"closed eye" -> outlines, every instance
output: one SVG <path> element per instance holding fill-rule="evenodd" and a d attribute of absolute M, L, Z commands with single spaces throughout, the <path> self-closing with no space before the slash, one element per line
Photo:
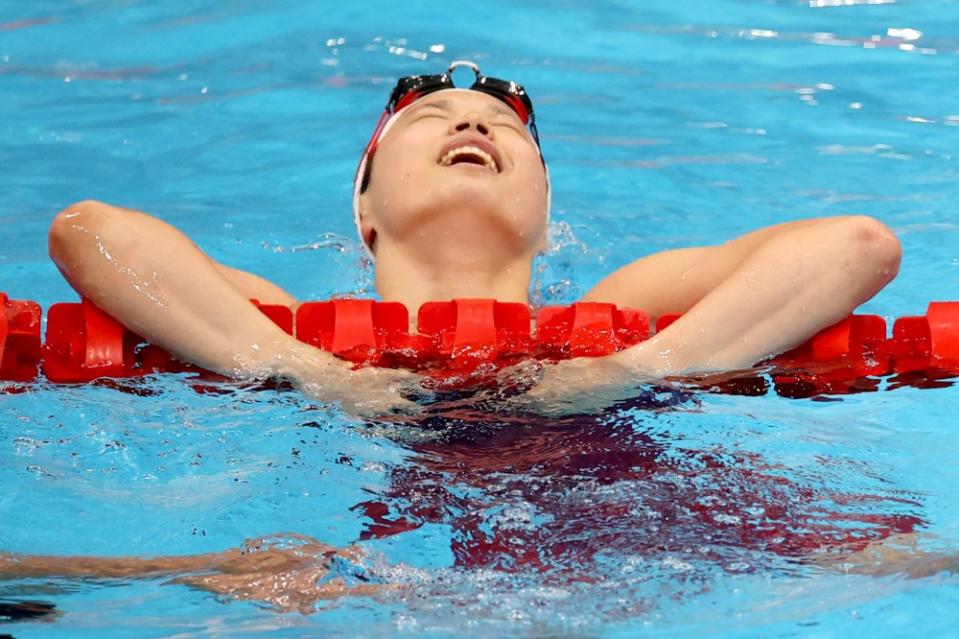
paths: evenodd
<path fill-rule="evenodd" d="M 427 103 L 417 107 L 417 110 L 413 117 L 414 120 L 418 120 L 427 117 L 446 117 L 449 113 L 448 109 L 437 103 Z"/>
<path fill-rule="evenodd" d="M 513 116 L 503 114 L 505 115 L 497 115 L 494 119 L 493 124 L 497 126 L 509 128 L 521 134 L 525 133 L 526 127 Z"/>
<path fill-rule="evenodd" d="M 437 111 L 428 111 L 426 112 L 417 114 L 413 119 L 414 121 L 426 118 L 446 118 L 447 116 L 445 113 Z"/>

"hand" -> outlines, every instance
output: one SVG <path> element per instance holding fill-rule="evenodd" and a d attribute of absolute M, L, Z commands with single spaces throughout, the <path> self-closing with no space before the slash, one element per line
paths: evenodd
<path fill-rule="evenodd" d="M 628 397 L 631 390 L 641 379 L 629 365 L 615 355 L 605 357 L 588 357 L 565 360 L 554 364 L 537 362 L 531 365 L 522 365 L 513 370 L 510 375 L 523 376 L 539 375 L 538 381 L 525 393 L 510 400 L 510 404 L 545 415 L 560 415 L 576 413 L 597 413 Z"/>
<path fill-rule="evenodd" d="M 237 599 L 261 601 L 281 611 L 299 611 L 306 614 L 314 611 L 316 602 L 351 595 L 370 595 L 398 587 L 392 584 L 366 582 L 358 565 L 363 553 L 356 547 L 339 549 L 301 535 L 285 534 L 280 536 L 246 541 L 241 548 L 215 553 L 192 555 L 149 557 L 36 556 L 0 553 L 0 580 L 45 577 L 58 577 L 92 579 L 137 579 L 176 576 L 167 583 L 184 585 Z M 344 578 L 330 575 L 336 561 L 357 564 L 356 579 L 361 583 L 350 583 Z"/>
<path fill-rule="evenodd" d="M 362 554 L 355 548 L 338 549 L 305 536 L 286 533 L 280 537 L 263 538 L 246 541 L 241 548 L 218 554 L 212 563 L 213 572 L 209 574 L 191 575 L 176 578 L 167 583 L 184 585 L 241 600 L 251 600 L 263 602 L 282 612 L 297 611 L 304 614 L 314 612 L 316 602 L 347 596 L 365 596 L 375 594 L 391 587 L 379 584 L 350 585 L 341 578 L 325 580 L 330 571 L 331 564 L 337 557 L 357 563 Z"/>
<path fill-rule="evenodd" d="M 952 553 L 923 551 L 919 546 L 920 536 L 916 533 L 894 534 L 884 540 L 871 542 L 864 548 L 850 552 L 844 552 L 839 548 L 830 553 L 811 557 L 811 562 L 826 569 L 849 573 L 880 576 L 899 574 L 911 579 L 923 578 L 944 572 L 950 574 L 959 574 L 959 555 Z"/>
<path fill-rule="evenodd" d="M 338 403 L 342 409 L 356 416 L 371 418 L 394 414 L 418 414 L 423 410 L 420 405 L 402 396 L 401 392 L 424 393 L 420 384 L 424 378 L 407 370 L 370 367 L 354 369 L 346 362 L 336 361 L 325 368 L 321 379 L 299 381 L 299 388 L 305 394 L 318 400 Z"/>

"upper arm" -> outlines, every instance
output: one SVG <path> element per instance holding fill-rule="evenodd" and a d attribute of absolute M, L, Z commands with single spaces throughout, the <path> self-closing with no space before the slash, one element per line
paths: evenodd
<path fill-rule="evenodd" d="M 642 258 L 617 270 L 602 280 L 583 297 L 584 301 L 594 301 L 614 303 L 619 306 L 644 310 L 654 318 L 667 313 L 687 311 L 718 283 L 720 272 L 726 270 L 724 262 L 731 257 L 728 252 L 724 253 L 717 247 L 696 247 L 663 252 Z"/>
<path fill-rule="evenodd" d="M 230 284 L 246 297 L 266 304 L 295 305 L 296 300 L 278 286 L 259 276 L 220 264 L 211 258 L 180 231 L 166 222 L 142 212 L 91 200 L 70 205 L 54 218 L 49 231 L 49 251 L 52 258 L 73 286 L 81 291 L 95 285 L 102 277 L 100 270 L 108 263 L 98 258 L 100 251 L 92 252 L 81 240 L 91 235 L 98 236 L 106 229 L 113 229 L 115 235 L 130 239 L 128 251 L 132 255 L 140 251 L 140 244 L 148 242 L 152 249 L 176 256 L 177 263 L 185 260 L 185 251 L 192 250 L 203 259 L 210 261 Z M 183 249 L 186 242 L 189 248 Z"/>
<path fill-rule="evenodd" d="M 670 312 L 684 313 L 724 280 L 757 248 L 772 237 L 780 233 L 800 227 L 818 223 L 820 220 L 802 220 L 768 227 L 754 231 L 720 245 L 688 248 L 662 252 L 639 259 L 617 270 L 602 280 L 583 297 L 584 301 L 600 301 L 643 310 L 654 318 Z"/>

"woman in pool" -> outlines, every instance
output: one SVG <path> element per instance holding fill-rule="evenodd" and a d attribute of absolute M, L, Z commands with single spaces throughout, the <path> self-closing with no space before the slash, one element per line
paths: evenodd
<path fill-rule="evenodd" d="M 484 77 L 472 63 L 454 63 L 445 75 L 407 77 L 398 83 L 356 173 L 354 210 L 361 239 L 376 262 L 376 290 L 383 299 L 401 301 L 413 312 L 424 301 L 477 296 L 527 304 L 533 257 L 545 247 L 549 208 L 549 178 L 541 155 L 531 102 L 520 85 Z M 596 285 L 584 298 L 647 310 L 652 317 L 669 312 L 685 312 L 681 319 L 646 342 L 606 358 L 574 360 L 549 368 L 532 395 L 549 396 L 558 389 L 568 393 L 574 380 L 580 386 L 638 381 L 690 373 L 743 369 L 796 345 L 840 319 L 876 293 L 897 274 L 901 252 L 897 239 L 884 224 L 866 216 L 848 216 L 786 223 L 758 230 L 721 245 L 674 250 L 644 257 L 617 270 Z M 319 399 L 340 402 L 346 410 L 373 414 L 395 408 L 416 408 L 398 392 L 417 378 L 406 371 L 369 368 L 359 370 L 282 332 L 247 300 L 294 306 L 297 300 L 264 278 L 214 262 L 177 229 L 147 214 L 89 200 L 70 206 L 56 216 L 50 231 L 50 255 L 75 290 L 143 337 L 202 367 L 240 378 L 285 377 Z M 472 67 L 477 79 L 470 89 L 454 89 L 450 76 L 456 66 Z"/>
<path fill-rule="evenodd" d="M 376 290 L 385 299 L 401 301 L 412 311 L 424 301 L 477 296 L 527 304 L 533 257 L 545 246 L 549 207 L 549 183 L 528 98 L 518 85 L 482 77 L 473 65 L 478 81 L 468 90 L 453 88 L 448 74 L 407 78 L 398 83 L 356 173 L 354 211 L 361 238 L 376 262 Z M 797 344 L 839 319 L 880 290 L 897 273 L 901 248 L 890 230 L 874 219 L 858 216 L 786 223 L 754 232 L 721 245 L 672 251 L 642 258 L 607 276 L 585 298 L 645 309 L 653 316 L 680 310 L 684 317 L 648 341 L 611 357 L 570 361 L 547 369 L 544 380 L 530 393 L 549 397 L 553 391 L 606 383 L 625 383 L 686 373 L 742 369 Z M 74 288 L 137 333 L 200 366 L 239 377 L 288 377 L 314 396 L 366 413 L 413 406 L 397 392 L 416 377 L 399 370 L 356 369 L 283 333 L 247 301 L 292 305 L 297 301 L 267 280 L 214 262 L 174 228 L 145 214 L 96 202 L 82 202 L 66 208 L 52 223 L 50 253 Z M 597 481 L 640 481 L 670 458 L 659 444 L 604 422 L 587 429 L 545 419 L 540 429 L 521 421 L 501 427 L 491 442 L 421 447 L 422 458 L 410 473 L 394 478 L 395 490 L 358 506 L 370 520 L 365 537 L 395 534 L 409 520 L 431 521 L 424 513 L 399 511 L 413 491 L 442 484 L 451 466 L 467 474 L 458 480 L 484 494 L 489 474 L 534 463 L 522 452 L 546 437 L 557 455 L 534 462 L 556 491 L 543 493 L 540 483 L 527 486 L 530 501 L 544 509 L 564 506 L 562 486 L 597 471 Z M 264 600 L 281 609 L 312 610 L 317 599 L 378 591 L 382 586 L 329 579 L 332 562 L 358 560 L 356 549 L 339 550 L 307 538 L 282 537 L 215 554 L 154 558 L 41 557 L 0 554 L 0 578 L 56 576 L 86 578 L 174 577 L 174 581 L 243 599 Z M 899 551 L 889 542 L 912 539 L 888 536 L 885 544 L 838 544 L 798 539 L 795 553 L 846 562 L 844 571 L 926 574 L 957 567 L 955 557 Z M 537 565 L 499 542 L 493 531 L 476 536 L 476 521 L 441 521 L 466 532 L 470 543 L 456 549 L 460 566 Z M 558 510 L 555 518 L 580 541 L 576 556 L 587 556 L 607 541 L 590 530 L 595 512 Z M 552 559 L 566 551 L 556 540 L 529 539 Z M 693 535 L 715 524 L 692 518 L 684 530 Z M 664 493 L 663 502 L 685 504 L 694 497 Z M 909 533 L 916 523 L 910 520 L 884 534 Z M 430 517 L 453 511 L 440 498 Z M 717 478 L 730 469 L 716 466 Z"/>

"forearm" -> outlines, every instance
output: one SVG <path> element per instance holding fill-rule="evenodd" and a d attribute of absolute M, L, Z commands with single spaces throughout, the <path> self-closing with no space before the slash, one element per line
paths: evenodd
<path fill-rule="evenodd" d="M 302 355 L 303 347 L 256 310 L 243 293 L 233 285 L 212 260 L 175 228 L 153 217 L 95 202 L 84 202 L 70 207 L 56 217 L 50 233 L 50 254 L 65 277 L 78 292 L 133 331 L 188 361 L 217 372 L 243 376 L 276 374 L 296 354 Z"/>
<path fill-rule="evenodd" d="M 799 344 L 823 328 L 839 321 L 881 289 L 898 272 L 899 244 L 885 226 L 867 218 L 844 218 L 801 227 L 774 236 L 754 250 L 730 275 L 671 326 L 647 341 L 623 353 L 620 358 L 638 371 L 657 376 L 693 372 L 742 369 Z"/>
<path fill-rule="evenodd" d="M 732 274 L 755 250 L 775 237 L 804 228 L 840 221 L 844 218 L 791 221 L 756 230 L 719 245 L 683 248 L 660 252 L 637 260 L 621 268 L 605 278 L 583 297 L 584 301 L 611 302 L 623 306 L 641 309 L 654 318 L 670 313 L 684 313 L 694 306 Z"/>
<path fill-rule="evenodd" d="M 920 536 L 916 533 L 900 533 L 884 539 L 868 542 L 862 547 L 855 543 L 853 548 L 833 547 L 809 557 L 809 563 L 828 570 L 849 574 L 858 574 L 880 576 L 899 574 L 911 578 L 921 578 L 941 573 L 954 574 L 959 573 L 959 556 L 953 552 L 933 551 L 924 550 L 920 544 Z"/>
<path fill-rule="evenodd" d="M 274 304 L 292 307 L 297 304 L 297 300 L 277 285 L 261 277 L 248 272 L 230 267 L 216 262 L 216 267 L 225 278 L 247 298 L 254 299 L 263 304 Z"/>
<path fill-rule="evenodd" d="M 213 553 L 201 555 L 144 558 L 136 557 L 118 557 L 114 558 L 100 557 L 69 556 L 18 555 L 7 553 L 0 553 L 0 580 L 51 577 L 86 578 L 145 578 L 199 572 L 217 569 L 229 559 L 229 553 Z"/>

